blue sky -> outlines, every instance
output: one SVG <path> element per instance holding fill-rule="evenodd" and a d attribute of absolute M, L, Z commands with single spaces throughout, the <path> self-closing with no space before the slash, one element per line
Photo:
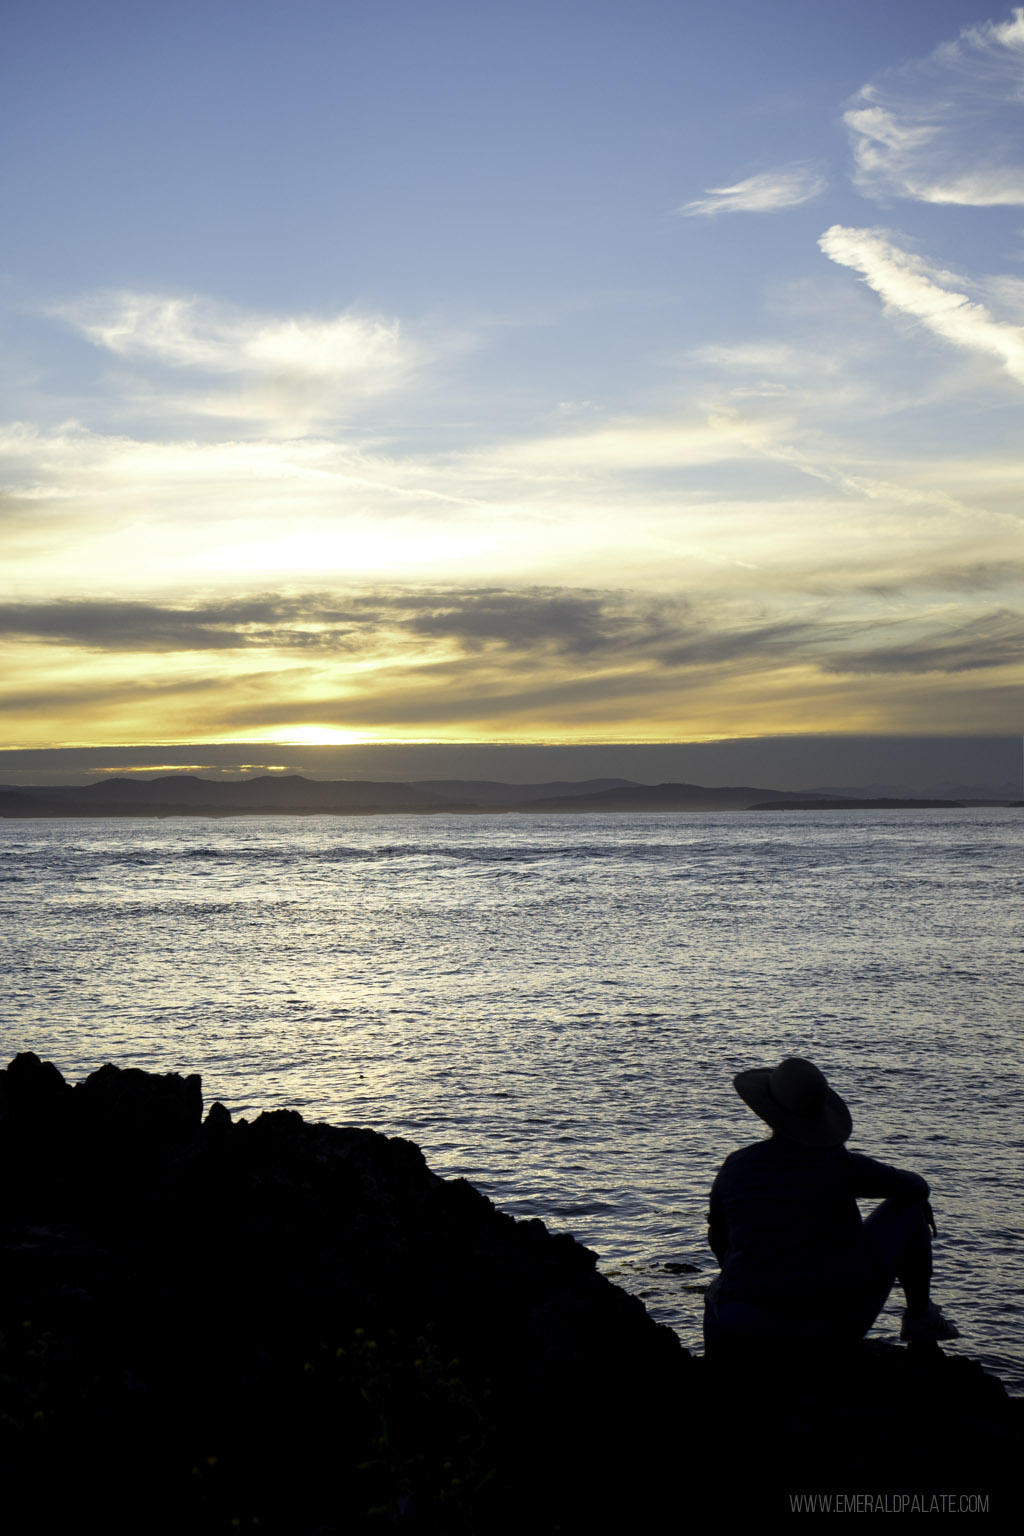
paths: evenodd
<path fill-rule="evenodd" d="M 807 733 L 1006 734 L 1019 728 L 1021 668 L 1021 403 L 1024 390 L 1024 11 L 963 3 L 561 3 L 344 3 L 70 4 L 8 5 L 2 75 L 5 235 L 0 257 L 0 444 L 4 741 L 19 748 L 168 742 L 691 741 Z"/>

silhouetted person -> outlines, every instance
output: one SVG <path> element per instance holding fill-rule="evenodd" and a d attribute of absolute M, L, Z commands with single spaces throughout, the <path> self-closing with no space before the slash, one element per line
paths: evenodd
<path fill-rule="evenodd" d="M 709 1217 L 709 1242 L 722 1268 L 705 1297 L 705 1341 L 709 1349 L 855 1343 L 868 1332 L 883 1307 L 895 1281 L 901 1283 L 906 1303 L 900 1337 L 907 1342 L 935 1342 L 958 1337 L 958 1331 L 930 1299 L 932 1220 L 927 1182 L 917 1174 L 890 1167 L 844 1147 L 853 1127 L 849 1110 L 817 1067 L 801 1058 L 789 1058 L 774 1069 L 747 1070 L 733 1080 L 740 1097 L 772 1128 L 772 1136 L 727 1157 L 713 1184 Z M 856 1203 L 859 1196 L 884 1202 L 863 1222 Z"/>

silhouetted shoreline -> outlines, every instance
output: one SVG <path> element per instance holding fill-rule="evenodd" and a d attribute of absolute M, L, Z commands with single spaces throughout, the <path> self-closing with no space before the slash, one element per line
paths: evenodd
<path fill-rule="evenodd" d="M 596 1271 L 593 1253 L 535 1221 L 514 1221 L 464 1181 L 437 1178 L 413 1143 L 363 1130 L 308 1124 L 288 1110 L 236 1121 L 217 1103 L 204 1118 L 200 1079 L 104 1067 L 72 1089 L 53 1065 L 23 1053 L 0 1076 L 0 1138 L 8 1196 L 2 1212 L 0 1466 L 9 1531 L 69 1530 L 97 1519 L 106 1531 L 201 1532 L 237 1529 L 305 1536 L 399 1528 L 441 1533 L 580 1531 L 721 1515 L 792 1513 L 791 1496 L 811 1490 L 988 1498 L 990 1513 L 1009 1507 L 1024 1442 L 1020 1403 L 972 1361 L 878 1344 L 823 1361 L 741 1362 L 730 1369 L 688 1355 L 672 1332 Z"/>

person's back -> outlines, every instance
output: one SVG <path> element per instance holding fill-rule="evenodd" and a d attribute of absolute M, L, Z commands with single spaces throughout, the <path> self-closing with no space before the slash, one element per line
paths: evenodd
<path fill-rule="evenodd" d="M 842 1291 L 862 1270 L 862 1222 L 856 1202 L 851 1159 L 845 1148 L 807 1148 L 778 1136 L 731 1153 L 716 1180 L 711 1199 L 709 1240 L 723 1268 L 722 1296 L 785 1311 L 805 1309 L 808 1296 L 826 1305 L 836 1292 Z"/>

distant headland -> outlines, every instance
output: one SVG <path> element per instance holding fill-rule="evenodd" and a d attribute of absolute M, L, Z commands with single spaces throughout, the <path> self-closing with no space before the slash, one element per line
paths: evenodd
<path fill-rule="evenodd" d="M 0 786 L 0 817 L 11 819 L 282 815 L 479 814 L 483 813 L 578 814 L 601 812 L 640 813 L 757 810 L 920 809 L 1018 805 L 1022 802 L 976 795 L 954 799 L 851 795 L 849 790 L 782 790 L 745 786 L 710 787 L 687 783 L 644 784 L 619 778 L 523 784 L 483 780 L 440 779 L 403 782 L 360 780 L 314 780 L 295 774 L 263 774 L 243 780 L 209 779 L 190 774 L 171 774 L 153 778 L 109 777 L 89 784 L 30 787 Z"/>

